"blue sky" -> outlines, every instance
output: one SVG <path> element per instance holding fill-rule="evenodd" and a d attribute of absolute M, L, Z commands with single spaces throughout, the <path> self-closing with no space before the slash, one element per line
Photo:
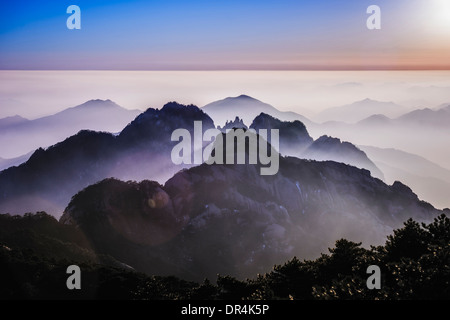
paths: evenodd
<path fill-rule="evenodd" d="M 447 33 L 434 32 L 437 26 L 422 27 L 434 15 L 419 8 L 422 3 L 444 0 L 381 0 L 339 1 L 331 0 L 309 1 L 222 0 L 164 1 L 121 1 L 117 0 L 31 1 L 3 1 L 0 5 L 0 69 L 128 69 L 132 70 L 199 69 L 278 69 L 326 68 L 350 69 L 422 65 L 440 60 L 435 55 L 442 54 L 441 64 L 450 64 L 447 46 L 444 39 L 450 40 Z M 366 29 L 366 8 L 372 4 L 378 4 L 382 9 L 382 30 L 370 31 Z M 81 30 L 67 30 L 66 25 L 67 15 L 66 8 L 73 3 L 81 8 Z"/>

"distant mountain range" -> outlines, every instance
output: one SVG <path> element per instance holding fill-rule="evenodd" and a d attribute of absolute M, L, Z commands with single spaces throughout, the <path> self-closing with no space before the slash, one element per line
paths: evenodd
<path fill-rule="evenodd" d="M 121 107 L 115 103 L 109 100 L 91 100 L 78 106 L 66 109 L 56 114 L 40 118 L 34 120 L 30 120 L 17 116 L 0 119 L 0 156 L 4 158 L 13 158 L 27 153 L 40 147 L 47 147 L 75 134 L 79 131 L 85 129 L 100 131 L 115 132 L 119 131 L 138 115 L 142 111 L 136 110 L 128 110 Z"/>
<path fill-rule="evenodd" d="M 25 123 L 31 121 L 18 115 L 14 115 L 16 116 L 12 116 L 0 119 L 0 130 L 8 128 L 8 127 L 17 125 Z"/>
<path fill-rule="evenodd" d="M 406 184 L 413 189 L 420 199 L 427 201 L 439 208 L 446 208 L 450 207 L 450 171 L 422 157 L 402 151 L 390 148 L 385 149 L 368 146 L 357 146 L 366 153 L 371 160 L 375 163 L 377 167 L 381 169 L 384 175 L 386 183 L 392 183 L 395 181 L 400 181 Z"/>
<path fill-rule="evenodd" d="M 238 115 L 245 123 L 249 123 L 251 116 L 256 116 L 262 112 L 281 120 L 292 121 L 299 120 L 306 125 L 311 136 L 317 138 L 324 136 L 332 136 L 356 145 L 371 145 L 383 148 L 394 148 L 422 156 L 450 169 L 450 153 L 442 152 L 443 149 L 449 148 L 450 134 L 448 123 L 450 123 L 450 104 L 443 104 L 435 109 L 420 109 L 412 111 L 407 108 L 392 102 L 384 102 L 366 99 L 347 105 L 328 109 L 322 112 L 323 119 L 319 116 L 316 120 L 328 120 L 320 124 L 312 121 L 298 114 L 287 114 L 276 109 L 272 106 L 247 96 L 243 95 L 238 97 L 228 98 L 208 104 L 203 108 L 212 118 L 216 118 L 223 123 L 229 119 L 230 115 Z"/>
<path fill-rule="evenodd" d="M 409 109 L 391 102 L 382 102 L 369 99 L 364 99 L 364 100 L 355 102 L 351 104 L 326 109 L 318 114 L 315 118 L 316 121 L 324 122 L 331 121 L 335 121 L 347 123 L 354 123 L 376 114 L 382 114 L 388 117 L 396 117 L 406 113 Z"/>
<path fill-rule="evenodd" d="M 322 125 L 326 127 L 343 127 L 351 125 L 355 125 L 359 127 L 367 127 L 371 129 L 378 126 L 381 127 L 392 126 L 409 126 L 415 128 L 426 128 L 431 129 L 437 127 L 441 129 L 448 129 L 448 123 L 450 123 L 450 105 L 443 105 L 437 109 L 423 108 L 425 109 L 417 109 L 400 115 L 396 117 L 388 116 L 389 112 L 382 112 L 384 103 L 370 100 L 374 110 L 362 110 L 361 113 L 370 113 L 365 117 L 357 121 L 355 120 L 361 116 L 348 116 L 346 111 L 337 108 L 329 109 L 322 112 L 334 120 Z M 331 110 L 337 110 L 337 112 L 343 112 L 337 117 L 332 116 L 332 112 L 328 112 Z M 361 102 L 350 105 L 351 106 L 359 106 L 365 104 Z M 355 110 L 348 108 L 349 113 L 355 113 Z M 403 128 L 399 127 L 397 130 L 401 130 Z M 380 108 L 375 107 L 380 104 Z M 399 113 L 397 112 L 390 112 L 391 113 Z"/>
<path fill-rule="evenodd" d="M 446 175 L 434 176 L 430 171 L 431 166 L 422 167 L 423 170 L 405 170 L 409 161 L 416 163 L 418 159 L 432 158 L 437 162 L 450 164 L 450 159 L 444 149 L 449 148 L 450 134 L 449 128 L 450 118 L 450 103 L 443 104 L 433 109 L 427 108 L 410 111 L 406 108 L 391 102 L 382 102 L 369 99 L 365 99 L 348 105 L 325 110 L 322 114 L 325 118 L 333 120 L 320 124 L 308 121 L 307 129 L 314 136 L 319 136 L 312 146 L 308 145 L 314 140 L 308 135 L 310 141 L 290 147 L 286 136 L 282 140 L 281 153 L 304 158 L 309 158 L 317 160 L 332 160 L 349 164 L 362 168 L 369 169 L 373 175 L 391 183 L 396 180 L 403 181 L 409 185 L 418 193 L 420 197 L 435 204 L 441 208 L 450 207 L 450 198 L 447 193 L 450 178 Z M 340 139 L 358 144 L 378 146 L 383 148 L 394 147 L 398 149 L 405 149 L 409 151 L 404 153 L 410 155 L 403 165 L 397 161 L 391 161 L 389 156 L 383 161 L 378 155 L 361 153 L 355 146 Z M 249 96 L 224 99 L 214 104 L 216 108 L 224 105 L 224 110 L 234 103 L 238 106 L 240 98 L 253 100 Z M 274 107 L 265 105 L 265 109 L 275 115 Z M 234 111 L 238 113 L 247 107 L 252 110 L 253 106 L 242 105 L 242 109 Z M 341 151 L 331 150 L 341 143 Z M 353 150 L 351 154 L 343 147 L 346 145 Z M 294 136 L 303 136 L 299 130 Z M 252 101 L 254 106 L 258 106 L 258 101 Z M 372 156 L 376 157 L 377 161 L 372 161 Z M 334 147 L 328 144 L 333 141 Z M 422 156 L 414 156 L 415 152 Z M 330 135 L 340 138 L 330 138 Z M 386 178 L 383 171 L 387 172 Z"/>
<path fill-rule="evenodd" d="M 420 126 L 437 127 L 441 129 L 449 129 L 450 117 L 450 106 L 446 106 L 437 110 L 433 110 L 428 108 L 416 110 L 406 114 L 394 120 L 397 123 L 403 123 L 401 124 Z"/>
<path fill-rule="evenodd" d="M 8 168 L 13 166 L 17 166 L 27 161 L 33 153 L 33 151 L 21 156 L 15 158 L 7 159 L 0 158 L 0 171 L 1 171 Z"/>
<path fill-rule="evenodd" d="M 238 116 L 245 123 L 251 123 L 255 117 L 257 117 L 261 112 L 267 114 L 284 121 L 292 121 L 299 120 L 307 126 L 311 124 L 310 120 L 303 116 L 294 112 L 283 112 L 268 104 L 246 95 L 241 95 L 237 97 L 229 97 L 222 100 L 216 101 L 206 105 L 202 108 L 214 121 L 218 125 L 223 126 L 227 121 L 232 120 L 230 117 Z"/>
<path fill-rule="evenodd" d="M 309 130 L 313 136 L 327 135 L 331 135 L 350 142 L 356 145 L 361 145 L 372 146 L 380 148 L 392 148 L 404 151 L 411 154 L 416 154 L 435 163 L 450 170 L 450 153 L 446 151 L 450 149 L 450 109 L 448 104 L 435 109 L 428 108 L 415 110 L 404 114 L 394 118 L 390 118 L 383 114 L 373 114 L 355 123 L 347 123 L 335 121 L 331 122 L 327 122 L 320 125 L 310 127 Z"/>

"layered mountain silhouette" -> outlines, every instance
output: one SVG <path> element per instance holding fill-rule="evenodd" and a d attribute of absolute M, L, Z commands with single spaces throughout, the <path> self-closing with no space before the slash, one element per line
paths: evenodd
<path fill-rule="evenodd" d="M 171 134 L 175 129 L 184 128 L 193 133 L 194 121 L 202 121 L 204 130 L 215 128 L 212 120 L 202 111 L 196 107 L 181 105 L 173 102 L 167 104 L 160 110 L 150 108 L 145 112 L 141 114 L 117 135 L 103 132 L 88 131 L 84 130 L 45 150 L 41 148 L 35 151 L 27 162 L 17 167 L 8 168 L 0 173 L 0 212 L 21 213 L 39 211 L 46 211 L 56 216 L 60 215 L 70 199 L 76 192 L 89 185 L 105 178 L 114 177 L 126 180 L 142 180 L 148 178 L 161 181 L 165 181 L 183 167 L 173 165 L 171 158 L 171 150 L 175 143 L 171 141 Z"/>
<path fill-rule="evenodd" d="M 437 110 L 433 110 L 428 108 L 416 110 L 406 114 L 394 120 L 396 122 L 407 125 L 424 127 L 425 126 L 439 128 L 440 130 L 444 129 L 448 129 L 450 121 L 450 105 Z"/>
<path fill-rule="evenodd" d="M 324 123 L 319 126 L 314 126 L 309 129 L 313 136 L 330 135 L 352 143 L 356 145 L 361 145 L 372 146 L 380 148 L 391 148 L 417 155 L 436 163 L 445 168 L 450 169 L 450 153 L 444 151 L 449 148 L 450 134 L 448 127 L 448 123 L 450 123 L 450 112 L 446 105 L 436 110 L 430 109 L 421 109 L 406 113 L 398 117 L 392 118 L 382 114 L 374 114 L 356 123 L 330 122 Z M 422 174 L 426 177 L 426 172 Z"/>
<path fill-rule="evenodd" d="M 284 155 L 291 155 L 296 157 L 321 161 L 330 160 L 344 163 L 369 170 L 373 176 L 382 179 L 384 178 L 383 174 L 371 160 L 367 156 L 364 152 L 360 150 L 354 145 L 348 142 L 341 142 L 340 139 L 327 136 L 322 136 L 315 140 L 310 136 L 304 124 L 298 120 L 291 122 L 285 121 L 281 121 L 267 114 L 261 113 L 251 124 L 250 128 L 257 130 L 266 128 L 269 129 L 278 129 L 280 133 L 280 153 Z"/>
<path fill-rule="evenodd" d="M 26 123 L 31 121 L 18 115 L 14 115 L 16 116 L 12 116 L 0 119 L 0 130 L 3 130 L 13 126 Z"/>
<path fill-rule="evenodd" d="M 214 278 L 217 273 L 232 275 L 242 278 L 266 271 L 276 264 L 296 256 L 315 258 L 342 237 L 369 245 L 381 244 L 387 235 L 409 218 L 428 222 L 443 212 L 423 201 L 405 184 L 395 180 L 390 186 L 376 177 L 381 173 L 367 155 L 353 144 L 328 136 L 313 139 L 302 121 L 283 121 L 261 111 L 251 120 L 249 129 L 279 129 L 279 172 L 274 175 L 260 175 L 261 164 L 229 164 L 173 165 L 170 152 L 177 141 L 171 141 L 173 131 L 182 128 L 194 135 L 194 121 L 202 122 L 202 132 L 216 127 L 211 117 L 198 107 L 169 102 L 159 110 L 150 108 L 139 115 L 117 134 L 84 130 L 46 149 L 40 148 L 25 163 L 0 172 L 0 213 L 21 213 L 33 211 L 46 211 L 59 218 L 61 223 L 74 227 L 79 244 L 75 254 L 83 257 L 82 247 L 88 246 L 90 251 L 84 259 L 89 259 L 94 252 L 111 263 L 151 274 L 170 275 L 201 281 L 206 277 Z M 248 130 L 242 117 L 225 124 L 225 129 L 242 128 Z M 240 100 L 256 101 L 252 98 L 240 96 Z"/>
<path fill-rule="evenodd" d="M 362 120 L 357 122 L 356 125 L 366 127 L 386 126 L 391 124 L 393 120 L 390 118 L 384 115 L 380 114 L 375 114 Z"/>
<path fill-rule="evenodd" d="M 28 161 L 20 166 L 7 169 L 0 173 L 0 212 L 19 213 L 45 211 L 59 217 L 72 196 L 78 191 L 87 186 L 103 179 L 113 177 L 124 180 L 139 180 L 150 179 L 163 183 L 179 170 L 192 165 L 181 166 L 173 164 L 171 157 L 172 148 L 177 142 L 171 141 L 172 131 L 183 127 L 193 134 L 194 121 L 202 121 L 204 131 L 215 127 L 212 119 L 200 109 L 194 106 L 185 106 L 173 102 L 167 104 L 160 110 L 150 108 L 141 114 L 118 134 L 85 130 L 45 150 L 41 148 L 34 152 Z M 251 124 L 250 129 L 278 129 L 280 133 L 280 152 L 284 155 L 291 155 L 302 158 L 322 160 L 334 160 L 370 170 L 373 176 L 382 178 L 382 174 L 364 153 L 352 145 L 329 137 L 321 137 L 315 141 L 310 137 L 304 124 L 297 120 L 292 122 L 282 121 L 261 112 Z M 228 122 L 227 128 L 246 126 L 241 119 L 237 118 L 232 122 Z"/>
<path fill-rule="evenodd" d="M 0 136 L 1 156 L 5 158 L 13 158 L 27 153 L 40 147 L 47 147 L 56 143 L 84 129 L 99 131 L 118 132 L 122 129 L 142 111 L 135 110 L 126 110 L 110 100 L 90 100 L 78 106 L 66 109 L 56 114 L 32 120 L 28 120 L 18 116 L 11 117 L 0 119 Z"/>
<path fill-rule="evenodd" d="M 294 112 L 284 112 L 277 109 L 271 105 L 246 95 L 241 95 L 237 97 L 229 97 L 222 100 L 216 101 L 206 105 L 202 108 L 214 121 L 217 125 L 222 125 L 230 120 L 230 115 L 238 116 L 245 123 L 251 123 L 255 117 L 262 113 L 268 114 L 278 119 L 286 121 L 292 121 L 299 120 L 309 127 L 312 123 L 310 120 L 303 116 Z"/>
<path fill-rule="evenodd" d="M 383 108 L 378 109 L 374 108 L 369 110 L 362 110 L 361 112 L 369 112 L 373 111 L 373 113 L 366 117 L 358 121 L 350 121 L 342 115 L 343 119 L 330 121 L 331 122 L 325 124 L 326 126 L 345 127 L 354 125 L 359 128 L 383 128 L 394 127 L 398 130 L 407 129 L 438 129 L 440 130 L 448 128 L 448 124 L 450 121 L 450 106 L 445 104 L 436 109 L 426 108 L 410 111 L 395 117 L 389 116 L 389 113 L 398 113 L 398 110 L 394 108 L 395 111 L 383 113 Z M 329 111 L 326 110 L 322 112 L 327 115 Z M 376 107 L 376 102 L 370 100 L 371 101 Z M 358 105 L 358 103 L 354 103 L 352 105 Z M 335 110 L 341 110 L 339 108 Z"/>
<path fill-rule="evenodd" d="M 354 123 L 376 114 L 382 114 L 388 117 L 396 117 L 404 114 L 408 110 L 404 107 L 391 102 L 383 102 L 370 99 L 363 99 L 365 100 L 358 101 L 351 104 L 329 108 L 319 113 L 315 118 L 316 120 L 321 122 L 334 121 L 349 123 Z"/>
<path fill-rule="evenodd" d="M 382 171 L 384 175 L 386 183 L 392 183 L 397 180 L 402 182 L 411 187 L 420 198 L 429 202 L 439 208 L 443 208 L 450 207 L 450 170 L 444 168 L 422 157 L 409 153 L 403 151 L 390 148 L 386 149 L 367 146 L 359 146 Z"/>
<path fill-rule="evenodd" d="M 34 152 L 30 152 L 26 154 L 18 157 L 7 159 L 0 158 L 0 171 L 1 171 L 10 167 L 17 166 L 27 161 L 33 153 Z"/>
<path fill-rule="evenodd" d="M 450 133 L 448 125 L 450 121 L 450 109 L 449 104 L 443 104 L 434 109 L 428 108 L 419 109 L 401 114 L 397 114 L 403 109 L 393 106 L 396 116 L 389 116 L 389 112 L 383 112 L 383 107 L 377 108 L 377 103 L 367 99 L 361 102 L 371 101 L 374 107 L 365 110 L 363 105 L 362 112 L 367 117 L 358 121 L 350 121 L 343 112 L 341 121 L 330 121 L 308 128 L 311 135 L 318 136 L 327 135 L 337 137 L 341 140 L 350 142 L 355 145 L 371 146 L 380 150 L 384 148 L 385 152 L 370 152 L 369 159 L 376 158 L 375 165 L 385 174 L 386 182 L 398 180 L 405 182 L 422 198 L 442 208 L 450 206 L 450 199 L 447 192 L 450 181 L 445 173 L 438 177 L 434 173 L 434 168 L 439 167 L 444 171 L 450 169 L 450 153 L 445 151 L 450 148 Z M 353 111 L 351 107 L 358 106 L 358 102 L 341 109 L 337 107 L 336 111 Z M 411 169 L 411 164 L 416 165 L 417 169 Z M 398 161 L 400 153 L 401 155 L 402 161 Z M 363 151 L 369 150 L 366 147 Z M 389 103 L 384 106 L 389 107 Z"/>
<path fill-rule="evenodd" d="M 425 222 L 443 212 L 422 201 L 406 186 L 398 181 L 390 186 L 375 178 L 367 171 L 340 163 L 327 161 L 323 162 L 304 160 L 291 157 L 280 157 L 280 172 L 273 176 L 260 176 L 258 165 L 210 165 L 204 164 L 177 173 L 163 185 L 152 181 L 124 182 L 113 179 L 107 179 L 86 188 L 73 197 L 59 222 L 77 227 L 87 238 L 96 252 L 111 256 L 137 270 L 160 275 L 175 275 L 188 279 L 201 280 L 206 277 L 213 278 L 218 273 L 244 278 L 267 269 L 291 256 L 311 257 L 316 256 L 332 244 L 336 238 L 344 237 L 369 244 L 381 243 L 386 235 L 410 217 Z"/>

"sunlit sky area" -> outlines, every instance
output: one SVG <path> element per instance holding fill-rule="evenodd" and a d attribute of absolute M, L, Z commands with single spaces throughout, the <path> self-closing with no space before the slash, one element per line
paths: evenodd
<path fill-rule="evenodd" d="M 335 70 L 410 69 L 450 69 L 450 0 L 366 0 L 352 1 L 250 0 L 132 1 L 115 0 L 39 1 L 17 0 L 0 2 L 0 69 L 11 69 L 134 70 L 232 70 L 241 69 L 264 70 Z M 69 30 L 66 26 L 67 6 L 77 4 L 81 9 L 81 30 Z M 381 8 L 381 30 L 368 30 L 366 26 L 367 8 L 374 3 Z"/>

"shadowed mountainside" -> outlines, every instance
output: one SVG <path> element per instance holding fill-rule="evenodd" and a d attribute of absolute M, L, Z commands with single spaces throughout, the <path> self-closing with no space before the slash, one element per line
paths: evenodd
<path fill-rule="evenodd" d="M 174 274 L 189 279 L 200 279 L 213 276 L 218 273 L 244 277 L 260 272 L 294 255 L 305 257 L 314 257 L 331 245 L 337 236 L 360 240 L 367 245 L 379 243 L 406 219 L 411 217 L 420 221 L 429 221 L 442 212 L 423 202 L 406 186 L 396 181 L 391 187 L 371 176 L 368 171 L 330 161 L 320 162 L 280 157 L 280 172 L 273 176 L 261 176 L 257 165 L 203 165 L 179 172 L 163 186 L 151 181 L 133 182 L 123 182 L 112 179 L 104 180 L 83 190 L 73 197 L 60 221 L 77 227 L 85 234 L 97 252 L 108 254 L 138 270 L 163 275 Z"/>
<path fill-rule="evenodd" d="M 176 142 L 171 142 L 171 133 L 178 128 L 184 128 L 193 133 L 194 120 L 202 121 L 204 130 L 215 127 L 212 121 L 204 112 L 194 106 L 185 106 L 174 102 L 166 104 L 161 110 L 151 108 L 141 114 L 117 135 L 103 132 L 83 131 L 45 150 L 41 148 L 35 151 L 28 161 L 17 167 L 13 167 L 0 172 L 0 212 L 7 213 L 20 213 L 38 211 L 46 211 L 58 217 L 74 194 L 89 185 L 108 177 L 114 177 L 125 180 L 134 180 L 151 179 L 163 181 L 169 178 L 182 167 L 173 165 L 170 155 L 172 147 Z"/>

